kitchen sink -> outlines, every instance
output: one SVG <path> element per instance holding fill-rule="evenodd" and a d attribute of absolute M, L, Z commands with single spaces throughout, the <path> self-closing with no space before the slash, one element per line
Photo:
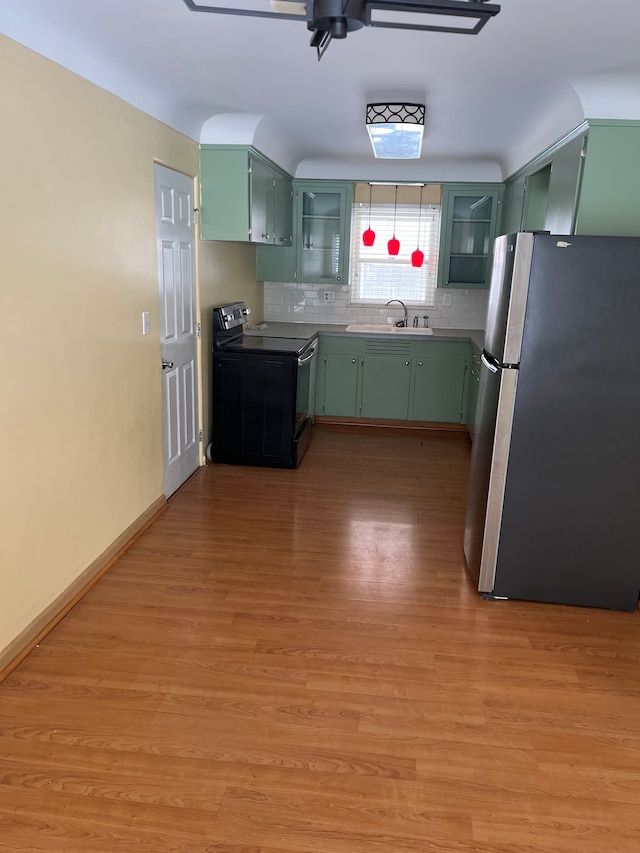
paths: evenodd
<path fill-rule="evenodd" d="M 433 335 L 433 329 L 429 328 L 401 327 L 385 324 L 351 324 L 346 327 L 346 332 L 365 333 L 373 334 L 376 333 L 408 335 L 408 334 L 423 335 Z"/>

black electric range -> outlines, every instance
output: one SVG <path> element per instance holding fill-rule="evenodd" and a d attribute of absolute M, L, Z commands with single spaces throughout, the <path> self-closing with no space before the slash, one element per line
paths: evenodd
<path fill-rule="evenodd" d="M 242 301 L 215 307 L 213 313 L 213 413 L 211 442 L 206 449 L 210 461 L 234 464 L 295 468 L 299 464 L 311 441 L 317 342 L 304 338 L 281 338 L 243 334 L 243 324 L 247 321 L 250 311 Z"/>

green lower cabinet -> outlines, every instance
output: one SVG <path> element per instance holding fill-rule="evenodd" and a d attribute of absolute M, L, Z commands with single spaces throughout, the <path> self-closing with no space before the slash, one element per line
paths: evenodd
<path fill-rule="evenodd" d="M 468 378 L 468 382 L 467 403 L 465 409 L 465 422 L 472 437 L 473 436 L 476 419 L 480 379 L 480 362 L 481 352 L 479 348 L 473 344 L 471 350 L 471 360 Z"/>
<path fill-rule="evenodd" d="M 391 341 L 361 336 L 325 336 L 321 334 L 319 340 L 319 353 L 316 392 L 315 415 L 380 420 L 407 420 L 449 423 L 466 423 L 468 415 L 470 344 L 466 342 L 429 341 L 404 339 Z"/>
<path fill-rule="evenodd" d="M 365 355 L 363 366 L 361 416 L 367 418 L 396 419 L 406 420 L 409 416 L 409 403 L 411 368 L 411 361 L 403 356 Z"/>
<path fill-rule="evenodd" d="M 456 423 L 462 422 L 464 417 L 465 377 L 468 363 L 463 359 L 424 358 L 416 361 L 415 370 L 415 381 L 411 420 Z"/>
<path fill-rule="evenodd" d="M 317 377 L 316 406 L 316 414 L 340 417 L 354 417 L 358 414 L 357 410 L 359 363 L 359 358 L 357 354 L 328 353 L 321 357 Z"/>

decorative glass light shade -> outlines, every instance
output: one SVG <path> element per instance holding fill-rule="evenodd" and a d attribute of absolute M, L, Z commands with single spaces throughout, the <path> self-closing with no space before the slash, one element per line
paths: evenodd
<path fill-rule="evenodd" d="M 424 260 L 424 253 L 419 249 L 415 249 L 411 256 L 411 263 L 413 267 L 422 267 Z"/>
<path fill-rule="evenodd" d="M 366 123 L 375 157 L 389 159 L 416 159 L 420 157 L 425 117 L 425 105 L 393 103 L 367 104 Z"/>
<path fill-rule="evenodd" d="M 375 239 L 375 232 L 369 227 L 363 232 L 362 237 L 364 246 L 369 247 L 373 246 Z"/>
<path fill-rule="evenodd" d="M 394 256 L 398 255 L 400 247 L 400 243 L 398 239 L 394 237 L 388 241 L 388 251 L 389 255 Z"/>

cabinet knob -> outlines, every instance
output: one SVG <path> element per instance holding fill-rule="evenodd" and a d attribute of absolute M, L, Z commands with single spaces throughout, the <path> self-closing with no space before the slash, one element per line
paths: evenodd
<path fill-rule="evenodd" d="M 342 280 L 340 276 L 337 276 L 336 279 L 336 281 L 340 281 Z"/>
<path fill-rule="evenodd" d="M 418 366 L 423 366 L 423 362 L 421 361 L 419 361 L 418 364 Z"/>
<path fill-rule="evenodd" d="M 356 359 L 352 359 L 352 363 L 355 364 L 357 363 L 357 360 Z"/>
<path fill-rule="evenodd" d="M 262 236 L 262 238 L 268 240 L 270 239 L 270 235 L 268 234 L 263 233 Z"/>
<path fill-rule="evenodd" d="M 405 365 L 408 366 L 410 365 L 410 362 L 409 361 L 405 361 Z"/>

